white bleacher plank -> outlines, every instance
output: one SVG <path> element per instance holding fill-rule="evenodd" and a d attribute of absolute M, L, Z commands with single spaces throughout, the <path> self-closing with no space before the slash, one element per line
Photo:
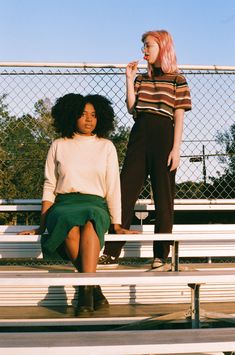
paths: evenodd
<path fill-rule="evenodd" d="M 143 321 L 149 319 L 148 315 L 144 316 L 131 316 L 133 317 L 126 316 L 122 316 L 114 317 L 116 316 L 108 317 L 102 317 L 94 318 L 96 317 L 82 318 L 77 317 L 73 318 L 45 318 L 31 319 L 33 318 L 25 319 L 0 319 L 0 327 L 26 327 L 30 326 L 37 327 L 46 325 L 51 327 L 56 326 L 76 326 L 93 325 L 91 326 L 100 325 L 121 325 L 135 323 L 139 321 Z"/>
<path fill-rule="evenodd" d="M 41 205 L 41 199 L 0 199 L 0 205 L 4 205 L 6 204 L 10 205 L 23 204 L 30 205 L 32 204 Z"/>
<path fill-rule="evenodd" d="M 34 229 L 40 227 L 37 225 L 0 225 L 0 234 L 5 233 L 10 233 L 14 234 L 20 232 L 24 230 L 29 230 Z"/>
<path fill-rule="evenodd" d="M 173 234 L 169 233 L 160 233 L 154 234 L 150 233 L 136 234 L 109 234 L 105 235 L 105 241 L 127 241 L 131 242 L 136 241 L 134 242 L 141 241 L 174 241 L 172 240 L 179 241 L 218 241 L 235 241 L 235 231 L 229 231 L 225 233 L 217 232 L 209 233 L 202 233 L 204 232 L 198 233 L 178 233 Z"/>
<path fill-rule="evenodd" d="M 225 242 L 209 243 L 197 241 L 193 242 L 182 242 L 180 245 L 180 258 L 188 258 L 192 257 L 196 258 L 203 257 L 229 257 L 234 258 L 235 252 L 235 242 Z M 127 242 L 124 246 L 120 255 L 121 258 L 125 257 L 136 258 L 136 257 L 143 258 L 153 258 L 153 249 L 152 242 L 132 243 Z M 173 256 L 171 251 L 170 251 L 169 257 Z"/>
<path fill-rule="evenodd" d="M 43 286 L 57 286 L 74 285 L 72 286 L 83 285 L 145 285 L 170 284 L 175 285 L 185 283 L 205 284 L 210 283 L 235 283 L 235 269 L 231 270 L 210 270 L 202 272 L 194 271 L 168 272 L 170 273 L 162 272 L 154 272 L 152 271 L 148 272 L 118 271 L 114 273 L 104 271 L 100 273 L 89 273 L 67 272 L 52 272 L 46 273 L 36 272 L 29 272 L 25 273 L 21 272 L 0 272 L 0 284 L 6 286 L 20 286 L 23 284 L 26 286 L 38 285 Z"/>
<path fill-rule="evenodd" d="M 172 234 L 170 233 L 158 233 L 154 234 L 150 232 L 141 233 L 137 234 L 105 234 L 105 241 L 127 241 L 131 242 L 152 241 L 156 240 L 157 241 L 209 241 L 231 241 L 235 240 L 235 231 L 229 230 L 225 232 L 217 231 L 209 232 L 211 231 L 195 232 L 196 233 L 188 232 L 176 232 Z M 12 234 L 0 234 L 0 241 L 4 242 L 11 241 L 23 241 L 40 241 L 40 235 L 26 235 Z"/>
<path fill-rule="evenodd" d="M 180 205 L 175 204 L 174 206 L 174 210 L 177 211 L 206 211 L 208 210 L 219 211 L 223 210 L 224 211 L 234 210 L 235 208 L 234 204 L 222 204 L 218 205 L 214 204 L 190 204 L 184 205 L 178 204 Z M 155 209 L 155 205 L 153 204 L 145 205 L 144 203 L 143 205 L 139 205 L 135 207 L 135 210 L 138 211 L 154 211 Z"/>
<path fill-rule="evenodd" d="M 176 232 L 202 232 L 207 232 L 216 231 L 214 232 L 223 231 L 223 232 L 230 231 L 234 231 L 235 233 L 235 224 L 174 224 L 173 227 L 173 233 Z M 17 233 L 24 230 L 38 228 L 38 225 L 0 225 L 0 234 L 3 233 Z M 149 232 L 153 233 L 154 231 L 154 225 L 152 224 L 144 224 L 142 225 L 132 225 L 131 228 L 133 230 L 137 230 L 143 232 Z"/>
<path fill-rule="evenodd" d="M 111 305 L 143 304 L 147 305 L 152 304 L 161 305 L 162 303 L 173 304 L 177 303 L 180 304 L 190 303 L 190 291 L 187 285 L 183 283 L 175 285 L 169 284 L 162 285 L 160 283 L 156 285 L 134 285 L 108 285 L 102 286 L 102 290 Z M 20 286 L 1 286 L 0 291 L 0 307 L 11 306 L 41 306 L 45 307 L 58 306 L 71 306 L 75 302 L 75 287 L 71 286 L 63 286 L 55 287 L 35 285 L 29 286 L 22 285 Z M 201 290 L 201 302 L 205 303 L 216 302 L 223 303 L 230 302 L 234 302 L 235 298 L 235 284 L 229 283 L 223 284 L 219 283 L 204 285 Z M 38 270 L 34 270 L 35 273 L 41 272 Z"/>
<path fill-rule="evenodd" d="M 173 233 L 178 232 L 191 232 L 189 233 L 198 232 L 216 232 L 223 231 L 221 232 L 231 231 L 235 232 L 235 224 L 220 224 L 216 223 L 214 224 L 174 224 L 173 227 Z M 130 229 L 135 230 L 137 230 L 143 232 L 149 232 L 154 233 L 154 225 L 152 224 L 145 224 L 141 225 L 132 225 Z M 1 225 L 0 227 L 0 232 L 1 230 Z"/>
<path fill-rule="evenodd" d="M 6 355 L 13 355 L 14 352 L 20 355 L 40 355 L 43 353 L 46 355 L 63 355 L 68 352 L 71 355 L 89 355 L 93 354 L 100 355 L 117 355 L 164 354 L 186 354 L 190 352 L 210 352 L 215 351 L 232 352 L 235 347 L 235 328 L 219 329 L 192 329 L 158 330 L 106 331 L 84 332 L 66 332 L 66 336 L 62 336 L 62 332 L 38 332 L 34 334 L 25 332 L 15 333 L 3 333 L 0 337 L 0 351 Z"/>
<path fill-rule="evenodd" d="M 3 212 L 9 212 L 9 211 L 13 212 L 18 211 L 16 212 L 27 211 L 40 211 L 41 209 L 41 205 L 35 205 L 19 204 L 17 205 L 1 205 L 0 207 L 0 211 Z"/>
<path fill-rule="evenodd" d="M 194 205 L 198 204 L 198 205 L 202 204 L 215 205 L 235 205 L 235 199 L 175 199 L 174 202 L 175 204 L 180 205 L 189 205 L 194 204 Z"/>
<path fill-rule="evenodd" d="M 174 210 L 177 211 L 185 211 L 183 210 L 190 211 L 197 211 L 202 210 L 200 211 L 211 210 L 235 210 L 235 199 L 175 199 L 174 202 Z M 138 200 L 136 204 L 135 209 L 137 211 L 151 211 L 155 210 L 155 206 L 151 200 Z"/>
<path fill-rule="evenodd" d="M 203 204 L 210 205 L 235 205 L 235 199 L 191 199 L 187 199 L 181 198 L 183 199 L 176 199 L 178 198 L 174 199 L 174 204 L 177 205 L 199 205 Z M 149 199 L 138 199 L 136 203 L 137 207 L 139 205 L 153 205 L 153 200 Z"/>
<path fill-rule="evenodd" d="M 10 234 L 3 234 L 1 235 L 0 236 L 0 242 L 9 242 L 7 243 L 16 242 L 23 242 L 21 243 L 30 242 L 40 242 L 41 238 L 41 236 L 39 235 L 28 235 Z"/>
<path fill-rule="evenodd" d="M 195 229 L 195 231 L 189 230 L 189 226 L 185 228 L 185 232 L 181 226 L 171 234 L 153 234 L 150 230 L 154 227 L 150 226 L 143 226 L 143 229 L 148 231 L 139 234 L 123 235 L 105 235 L 105 240 L 114 241 L 128 241 L 125 245 L 121 253 L 121 257 L 152 257 L 152 240 L 174 240 L 180 242 L 180 257 L 218 257 L 228 256 L 233 257 L 235 254 L 235 236 L 234 225 L 228 225 L 226 230 L 223 230 L 223 225 L 219 225 L 209 229 L 209 231 L 205 231 L 204 227 Z M 0 234 L 0 258 L 14 258 L 36 257 L 41 258 L 42 256 L 41 252 L 40 237 L 39 235 L 24 235 L 12 234 L 15 230 L 15 234 L 19 226 L 13 226 L 13 229 L 8 228 L 13 232 Z M 21 226 L 21 229 L 27 229 L 27 226 Z"/>
<path fill-rule="evenodd" d="M 174 209 L 179 211 L 188 210 L 221 210 L 235 210 L 235 199 L 176 199 L 174 201 Z M 35 199 L 36 200 L 30 199 L 26 200 L 20 199 L 16 199 L 8 200 L 0 199 L 0 211 L 40 211 L 41 207 L 41 200 Z M 155 207 L 152 200 L 147 199 L 145 200 L 138 200 L 135 206 L 135 211 L 151 211 L 155 209 Z"/>

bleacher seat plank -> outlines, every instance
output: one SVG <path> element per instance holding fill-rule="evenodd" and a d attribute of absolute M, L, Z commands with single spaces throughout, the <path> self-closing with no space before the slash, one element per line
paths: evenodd
<path fill-rule="evenodd" d="M 124 325 L 138 322 L 139 321 L 148 320 L 150 316 L 146 315 L 147 316 L 143 317 L 134 316 L 130 317 L 120 316 L 116 317 L 112 316 L 113 317 L 81 318 L 78 317 L 74 318 L 58 318 L 60 317 L 47 319 L 46 318 L 42 319 L 31 319 L 33 318 L 25 319 L 0 319 L 0 327 L 29 327 L 40 327 L 44 326 L 51 327 L 77 326 L 97 326 L 97 325 L 101 326 L 114 325 Z"/>
<path fill-rule="evenodd" d="M 208 211 L 212 210 L 216 211 L 223 210 L 235 210 L 235 199 L 175 199 L 174 202 L 174 210 L 177 211 L 204 211 L 208 210 Z M 135 210 L 138 211 L 151 211 L 155 210 L 155 205 L 154 205 L 152 200 L 138 200 L 135 206 Z"/>
<path fill-rule="evenodd" d="M 173 225 L 173 233 L 190 232 L 188 233 L 201 232 L 205 233 L 210 232 L 224 232 L 231 231 L 235 232 L 235 224 L 177 224 Z M 27 229 L 33 229 L 38 228 L 38 225 L 0 225 L 0 234 L 14 234 Z M 150 224 L 144 224 L 142 225 L 132 225 L 130 229 L 145 233 L 145 232 L 150 233 L 154 233 L 154 225 Z"/>
<path fill-rule="evenodd" d="M 24 204 L 23 205 L 19 204 L 20 205 L 1 205 L 0 207 L 0 211 L 3 212 L 14 212 L 33 211 L 40 211 L 41 209 L 41 204 L 30 205 Z"/>
<path fill-rule="evenodd" d="M 52 286 L 79 285 L 141 285 L 147 285 L 170 284 L 175 285 L 185 283 L 185 284 L 192 283 L 198 284 L 215 283 L 235 283 L 235 269 L 229 270 L 224 269 L 220 270 L 208 270 L 201 272 L 196 271 L 178 272 L 157 272 L 151 271 L 147 272 L 143 271 L 119 271 L 113 272 L 105 271 L 94 273 L 62 272 L 14 272 L 0 272 L 0 282 L 1 286 L 21 286 L 23 283 L 25 286 L 36 285 L 44 286 L 48 285 Z"/>
<path fill-rule="evenodd" d="M 187 257 L 197 257 L 204 256 L 208 258 L 214 257 L 234 256 L 235 252 L 235 246 L 233 242 L 233 238 L 229 235 L 235 232 L 234 224 L 229 226 L 228 224 L 220 225 L 174 225 L 173 230 L 173 234 L 184 234 L 180 240 L 175 240 L 171 255 L 173 259 L 173 269 L 178 270 L 179 258 L 178 251 L 179 241 L 181 245 L 180 252 L 180 256 Z M 135 238 L 132 234 L 131 244 L 126 244 L 121 253 L 121 257 L 152 257 L 152 247 L 150 243 L 154 240 L 174 240 L 172 237 L 165 234 L 163 239 L 160 234 L 153 235 L 153 226 L 145 227 L 143 235 Z M 186 211 L 192 209 L 196 210 L 213 209 L 219 209 L 224 210 L 228 209 L 235 210 L 235 199 L 175 199 L 175 209 L 179 208 Z M 14 256 L 21 258 L 30 257 L 30 252 L 32 252 L 31 257 L 42 258 L 42 254 L 39 250 L 38 244 L 39 240 L 33 244 L 33 238 L 31 243 L 32 249 L 28 246 L 14 245 L 14 243 L 20 242 L 20 238 L 14 242 L 11 238 L 12 245 L 8 244 L 6 240 L 2 239 L 1 252 L 0 257 L 5 258 L 14 258 Z M 41 206 L 41 199 L 4 199 L 0 200 L 0 211 L 31 211 L 40 210 Z M 141 211 L 150 211 L 156 209 L 151 200 L 138 200 L 135 207 L 136 213 L 140 213 L 141 224 L 144 217 Z M 18 226 L 0 226 L 0 233 L 9 235 L 16 232 Z M 128 240 L 127 236 L 115 236 L 107 234 L 105 237 L 107 241 Z M 186 238 L 185 233 L 194 234 L 191 240 Z M 17 246 L 20 250 L 16 255 L 15 253 Z M 25 226 L 19 226 L 19 230 L 23 230 Z M 152 233 L 152 235 L 147 236 L 147 232 Z M 36 252 L 34 249 L 34 244 L 36 247 Z M 207 233 L 208 238 L 204 237 Z M 140 225 L 138 229 L 143 227 Z"/>
<path fill-rule="evenodd" d="M 235 250 L 235 232 L 234 225 L 229 225 L 227 229 L 223 230 L 221 226 L 216 229 L 203 230 L 189 231 L 189 227 L 185 228 L 185 232 L 179 228 L 174 231 L 173 234 L 168 233 L 160 234 L 162 233 L 155 234 L 149 231 L 143 232 L 139 234 L 122 234 L 105 234 L 105 241 L 126 241 L 128 242 L 122 251 L 121 256 L 144 257 L 152 257 L 152 241 L 173 241 L 172 249 L 170 255 L 172 258 L 172 269 L 176 271 L 179 269 L 179 256 L 203 256 L 207 257 L 218 256 L 234 256 Z M 13 234 L 13 229 L 12 232 L 0 234 L 0 258 L 23 258 L 27 257 L 38 258 L 42 258 L 41 246 L 40 243 L 40 235 L 23 235 Z"/>
<path fill-rule="evenodd" d="M 179 211 L 190 210 L 200 210 L 202 211 L 207 210 L 235 210 L 235 199 L 174 199 L 174 209 Z M 39 211 L 41 207 L 41 199 L 0 199 L 0 211 Z M 155 209 L 155 205 L 154 205 L 152 200 L 148 199 L 137 200 L 135 207 L 135 211 L 151 211 Z"/>
<path fill-rule="evenodd" d="M 171 305 L 175 303 L 181 304 L 190 303 L 190 288 L 185 284 L 172 285 L 170 284 L 161 285 L 160 283 L 157 285 L 141 285 L 119 285 L 115 286 L 111 285 L 102 286 L 103 292 L 111 305 L 123 305 L 132 304 L 130 305 L 142 304 L 148 306 L 154 304 L 158 305 L 165 303 Z M 35 285 L 31 286 L 22 286 L 2 286 L 0 290 L 0 307 L 24 306 L 28 307 L 30 306 L 57 307 L 72 306 L 76 300 L 76 289 L 72 285 L 55 287 Z M 204 285 L 201 290 L 201 302 L 208 304 L 234 302 L 235 298 L 235 284 L 227 283 L 216 283 L 212 284 Z M 36 269 L 35 273 L 40 271 Z"/>
<path fill-rule="evenodd" d="M 170 233 L 158 233 L 154 234 L 145 232 L 146 233 L 134 234 L 105 234 L 105 241 L 127 241 L 131 242 L 146 241 L 190 241 L 194 240 L 205 241 L 211 241 L 222 240 L 227 241 L 231 240 L 231 241 L 235 240 L 235 231 L 228 231 L 225 233 L 218 232 L 212 232 L 214 233 L 206 232 L 199 232 L 201 233 L 196 232 L 192 234 L 191 232 L 180 232 L 172 234 Z M 40 242 L 40 235 L 22 235 L 9 234 L 5 235 L 0 235 L 0 242 L 17 242 L 15 241 L 24 242 L 29 242 L 31 241 L 36 242 Z"/>
<path fill-rule="evenodd" d="M 50 355 L 54 354 L 61 355 L 68 353 L 71 355 L 89 355 L 93 354 L 98 355 L 121 355 L 162 354 L 186 354 L 190 352 L 196 353 L 205 352 L 232 352 L 235 348 L 235 328 L 220 328 L 216 329 L 199 329 L 195 330 L 187 329 L 163 330 L 115 331 L 74 332 L 68 331 L 64 335 L 60 332 L 41 332 L 33 333 L 29 332 L 9 333 L 4 333 L 0 334 L 0 351 L 5 355 L 11 355 L 15 354 L 22 355 L 37 355 L 41 354 Z"/>

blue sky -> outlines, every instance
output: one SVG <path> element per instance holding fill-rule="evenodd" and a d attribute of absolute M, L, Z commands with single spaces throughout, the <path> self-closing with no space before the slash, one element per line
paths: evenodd
<path fill-rule="evenodd" d="M 124 64 L 130 61 L 141 57 L 141 34 L 147 30 L 156 29 L 166 29 L 173 35 L 179 64 L 204 65 L 235 65 L 235 0 L 229 0 L 134 0 L 0 0 L 1 18 L 0 26 L 1 40 L 1 52 L 0 61 L 24 61 L 110 63 L 117 63 Z"/>

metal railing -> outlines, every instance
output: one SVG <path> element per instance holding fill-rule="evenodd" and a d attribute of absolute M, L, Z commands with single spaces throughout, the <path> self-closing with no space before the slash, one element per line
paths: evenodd
<path fill-rule="evenodd" d="M 50 108 L 58 97 L 70 92 L 75 92 L 84 94 L 95 93 L 101 94 L 107 97 L 112 101 L 116 115 L 116 130 L 112 138 L 117 147 L 121 166 L 125 151 L 129 132 L 133 123 L 132 117 L 128 114 L 125 105 L 125 64 L 49 63 L 15 63 L 0 63 L 0 126 L 1 130 L 0 143 L 0 198 L 40 198 L 42 193 L 43 173 L 44 163 L 48 147 L 55 136 L 50 120 Z M 177 181 L 176 198 L 235 198 L 234 186 L 235 176 L 235 132 L 234 91 L 235 67 L 207 66 L 188 66 L 180 67 L 188 82 L 191 91 L 193 110 L 186 113 L 184 134 L 181 152 L 181 165 L 177 173 Z M 148 180 L 139 198 L 148 198 L 152 197 Z M 146 70 L 145 65 L 139 65 L 139 73 Z"/>

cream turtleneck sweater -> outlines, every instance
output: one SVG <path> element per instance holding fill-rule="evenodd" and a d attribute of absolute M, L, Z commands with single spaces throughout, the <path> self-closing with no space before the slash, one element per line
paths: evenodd
<path fill-rule="evenodd" d="M 42 200 L 54 202 L 56 194 L 61 194 L 73 192 L 78 192 L 86 194 L 92 194 L 100 196 L 106 199 L 111 218 L 111 223 L 116 224 L 121 224 L 121 198 L 120 187 L 119 168 L 117 154 L 116 150 L 113 144 L 110 140 L 93 136 L 86 136 L 77 134 L 72 138 L 60 138 L 55 140 L 52 144 L 49 150 L 45 166 L 45 177 Z"/>

